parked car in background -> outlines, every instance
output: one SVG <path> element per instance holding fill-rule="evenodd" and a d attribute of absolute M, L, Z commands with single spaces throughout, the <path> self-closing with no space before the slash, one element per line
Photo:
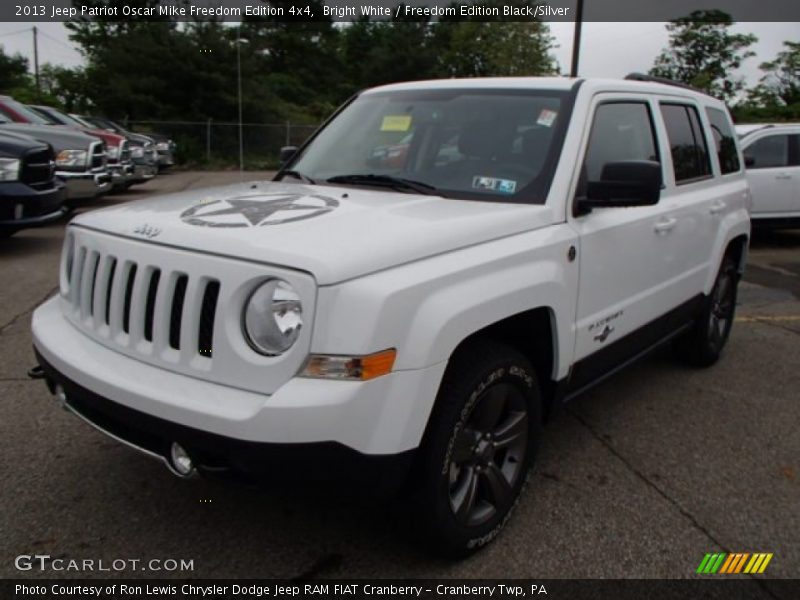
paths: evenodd
<path fill-rule="evenodd" d="M 134 176 L 135 167 L 131 157 L 129 142 L 125 136 L 102 129 L 88 127 L 53 107 L 38 105 L 28 105 L 27 108 L 34 112 L 50 124 L 69 127 L 100 138 L 106 143 L 108 156 L 108 165 L 112 178 L 112 186 L 116 189 L 124 189 L 128 187 Z"/>
<path fill-rule="evenodd" d="M 62 217 L 66 212 L 63 203 L 65 195 L 64 184 L 55 176 L 55 156 L 52 147 L 31 137 L 13 133 L 0 131 L 0 238 L 7 237 L 22 229 L 40 226 L 54 221 Z"/>
<path fill-rule="evenodd" d="M 738 125 L 736 130 L 741 142 L 747 175 L 753 198 L 751 217 L 754 226 L 773 228 L 793 228 L 800 227 L 800 124 L 758 124 L 754 125 Z"/>
<path fill-rule="evenodd" d="M 145 135 L 153 141 L 157 152 L 159 168 L 162 170 L 174 165 L 174 154 L 177 148 L 177 144 L 167 135 L 155 132 L 149 132 L 137 135 Z M 109 119 L 101 117 L 87 117 L 85 118 L 97 126 L 118 133 L 128 135 L 135 133 L 124 128 L 117 123 Z"/>
<path fill-rule="evenodd" d="M 158 173 L 158 156 L 154 140 L 147 136 L 123 130 L 122 131 L 130 143 L 131 155 L 134 165 L 134 175 L 130 184 L 138 184 L 146 182 L 155 177 Z M 89 127 L 99 127 L 104 128 L 102 121 L 95 118 L 71 113 L 70 116 Z"/>
<path fill-rule="evenodd" d="M 56 174 L 66 185 L 66 200 L 70 202 L 97 197 L 109 191 L 112 186 L 111 175 L 107 166 L 107 156 L 104 142 L 97 138 L 66 127 L 59 127 L 12 122 L 0 104 L 0 132 L 10 132 L 29 136 L 51 146 L 55 153 Z M 0 102 L 4 102 L 8 98 L 0 95 Z"/>

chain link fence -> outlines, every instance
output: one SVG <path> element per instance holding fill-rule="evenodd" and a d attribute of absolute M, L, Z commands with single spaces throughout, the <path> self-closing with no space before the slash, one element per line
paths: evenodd
<path fill-rule="evenodd" d="M 240 126 L 238 122 L 218 122 L 210 119 L 206 121 L 124 121 L 126 128 L 145 135 L 149 132 L 167 135 L 177 144 L 176 161 L 181 164 L 215 167 L 239 166 Z M 253 169 L 276 168 L 279 164 L 279 151 L 282 146 L 300 146 L 319 126 L 286 122 L 282 123 L 242 123 L 241 128 L 242 147 L 245 168 Z"/>

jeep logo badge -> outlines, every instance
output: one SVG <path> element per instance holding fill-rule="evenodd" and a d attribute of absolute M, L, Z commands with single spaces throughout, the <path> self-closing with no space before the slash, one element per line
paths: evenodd
<path fill-rule="evenodd" d="M 297 194 L 276 193 L 239 196 L 196 205 L 184 211 L 180 216 L 181 220 L 190 225 L 213 227 L 256 227 L 282 224 L 312 218 L 330 212 L 340 204 L 337 200 L 326 196 Z"/>

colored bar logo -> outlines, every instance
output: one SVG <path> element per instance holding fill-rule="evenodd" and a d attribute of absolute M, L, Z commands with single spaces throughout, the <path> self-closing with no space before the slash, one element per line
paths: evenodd
<path fill-rule="evenodd" d="M 702 574 L 763 574 L 767 566 L 773 557 L 773 553 L 708 553 L 704 557 L 697 569 L 695 573 Z"/>

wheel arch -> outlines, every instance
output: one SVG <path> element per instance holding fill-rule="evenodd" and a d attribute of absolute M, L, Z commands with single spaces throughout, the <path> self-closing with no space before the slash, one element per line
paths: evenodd
<path fill-rule="evenodd" d="M 542 400 L 542 415 L 545 420 L 550 413 L 555 395 L 558 354 L 558 335 L 555 311 L 549 306 L 541 306 L 511 315 L 481 328 L 465 336 L 452 351 L 450 359 L 467 345 L 481 339 L 489 340 L 509 346 L 524 355 L 533 366 L 540 384 Z"/>

